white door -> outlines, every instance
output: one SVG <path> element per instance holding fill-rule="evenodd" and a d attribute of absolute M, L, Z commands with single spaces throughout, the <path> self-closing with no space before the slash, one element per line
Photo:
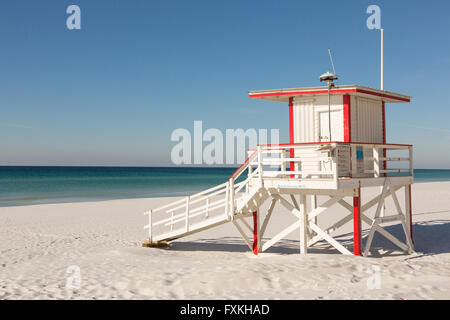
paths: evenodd
<path fill-rule="evenodd" d="M 323 111 L 319 112 L 319 141 L 344 141 L 343 130 L 343 115 L 342 110 L 332 110 L 329 115 L 328 111 Z M 331 122 L 331 137 L 330 139 L 329 118 L 330 116 Z"/>

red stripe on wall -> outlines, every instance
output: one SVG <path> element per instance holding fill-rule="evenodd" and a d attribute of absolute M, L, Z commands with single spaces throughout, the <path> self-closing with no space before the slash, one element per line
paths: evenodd
<path fill-rule="evenodd" d="M 293 101 L 293 97 L 289 98 L 289 141 L 290 143 L 294 143 L 294 118 Z"/>
<path fill-rule="evenodd" d="M 346 94 L 348 95 L 343 95 L 343 108 L 344 128 L 344 142 L 351 142 L 351 104 L 350 95 Z"/>
<path fill-rule="evenodd" d="M 294 140 L 294 118 L 293 101 L 293 97 L 290 97 L 289 100 L 289 140 L 291 144 L 295 143 Z M 294 158 L 294 149 L 290 149 L 290 157 L 293 158 Z M 290 164 L 290 170 L 293 171 L 294 171 L 294 164 L 292 161 Z M 291 175 L 291 179 L 292 178 L 295 176 Z"/>

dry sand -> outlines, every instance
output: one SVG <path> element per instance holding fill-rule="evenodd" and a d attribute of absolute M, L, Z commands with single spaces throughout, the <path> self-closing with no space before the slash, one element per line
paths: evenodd
<path fill-rule="evenodd" d="M 450 299 L 450 182 L 414 184 L 413 189 L 413 216 L 416 253 L 408 256 L 377 234 L 371 258 L 341 255 L 325 244 L 320 244 L 305 256 L 299 255 L 298 231 L 264 253 L 257 256 L 252 255 L 232 225 L 228 224 L 173 242 L 168 249 L 142 248 L 141 243 L 147 237 L 143 226 L 147 221 L 142 211 L 170 202 L 171 198 L 135 199 L 10 207 L 0 208 L 0 299 Z M 294 216 L 278 206 L 266 236 L 272 235 L 285 226 Z M 80 267 L 81 280 L 79 289 L 67 288 L 67 278 L 74 274 L 67 273 L 69 266 Z M 319 218 L 319 225 L 326 227 L 345 213 L 337 207 Z M 351 223 L 349 223 L 338 238 L 343 244 L 351 246 Z M 402 229 L 397 225 L 386 228 L 402 240 Z M 387 202 L 387 213 L 393 213 L 394 204 Z M 369 190 L 362 195 L 367 199 L 376 190 Z"/>

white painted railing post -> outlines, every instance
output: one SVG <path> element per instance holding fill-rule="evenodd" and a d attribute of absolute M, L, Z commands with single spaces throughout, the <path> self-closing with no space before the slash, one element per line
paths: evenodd
<path fill-rule="evenodd" d="M 208 218 L 209 216 L 209 198 L 207 198 L 206 201 L 206 209 L 205 218 Z"/>
<path fill-rule="evenodd" d="M 234 182 L 234 178 L 230 178 L 229 182 L 230 194 L 230 218 L 234 215 L 235 209 L 235 193 Z"/>
<path fill-rule="evenodd" d="M 186 232 L 189 232 L 189 208 L 190 200 L 190 196 L 187 196 L 186 201 L 186 206 L 185 223 L 185 228 Z"/>
<path fill-rule="evenodd" d="M 226 192 L 225 207 L 225 211 L 226 217 L 227 215 L 230 220 L 230 211 L 229 204 L 230 200 L 229 202 L 230 195 L 229 189 L 230 191 L 230 180 L 227 182 L 226 187 Z"/>
<path fill-rule="evenodd" d="M 381 168 L 380 155 L 380 149 L 378 149 L 375 145 L 373 148 L 373 155 L 374 173 L 374 177 L 377 178 L 381 177 L 380 168 Z M 383 202 L 380 213 L 380 217 L 384 217 L 385 215 L 385 203 L 383 198 Z M 383 191 L 383 187 L 381 187 L 380 190 L 381 193 Z"/>
<path fill-rule="evenodd" d="M 170 230 L 173 231 L 173 225 L 174 211 L 171 211 L 171 221 Z"/>
<path fill-rule="evenodd" d="M 351 174 L 352 178 L 356 178 L 358 170 L 357 167 L 357 147 L 358 146 L 354 145 L 352 146 L 351 147 Z"/>
<path fill-rule="evenodd" d="M 263 172 L 262 155 L 261 146 L 257 146 L 258 165 L 259 175 L 260 185 L 262 188 L 264 184 L 263 181 Z"/>
<path fill-rule="evenodd" d="M 373 150 L 374 169 L 374 176 L 375 178 L 379 178 L 380 176 L 380 158 L 379 149 L 376 147 L 374 147 Z"/>
<path fill-rule="evenodd" d="M 148 231 L 149 241 L 152 242 L 152 210 L 150 210 L 148 214 L 149 218 L 148 225 Z"/>
<path fill-rule="evenodd" d="M 281 170 L 282 172 L 286 171 L 286 162 L 284 161 L 286 157 L 286 155 L 285 150 L 282 150 L 281 153 Z"/>
<path fill-rule="evenodd" d="M 248 177 L 250 177 L 253 171 L 252 164 L 251 165 L 252 159 L 253 152 L 250 156 L 249 154 L 248 167 Z M 248 183 L 247 182 L 245 189 L 247 194 L 248 193 L 250 192 L 250 187 Z"/>
<path fill-rule="evenodd" d="M 336 144 L 332 145 L 334 146 L 335 152 L 334 157 L 330 157 L 332 170 L 333 174 L 333 179 L 335 186 L 336 190 L 338 188 L 338 184 L 339 182 L 338 177 L 339 179 L 338 166 L 338 159 L 337 150 L 337 146 Z"/>
<path fill-rule="evenodd" d="M 411 176 L 414 177 L 414 173 L 413 156 L 413 148 L 411 145 L 409 148 L 409 167 Z"/>

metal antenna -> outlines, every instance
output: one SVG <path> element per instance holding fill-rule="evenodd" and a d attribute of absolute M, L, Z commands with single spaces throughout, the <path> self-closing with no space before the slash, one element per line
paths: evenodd
<path fill-rule="evenodd" d="M 332 57 L 331 51 L 328 47 L 328 51 L 331 63 L 333 70 L 333 74 L 337 74 L 336 73 Z"/>
<path fill-rule="evenodd" d="M 328 116 L 329 124 L 328 122 L 329 130 L 329 141 L 332 141 L 332 135 L 331 130 L 332 132 L 331 119 L 331 89 L 335 86 L 333 81 L 337 81 L 338 77 L 336 74 L 334 65 L 331 53 L 331 51 L 328 47 L 328 51 L 330 59 L 330 60 L 333 70 L 333 75 L 329 72 L 328 72 L 324 74 L 319 78 L 321 82 L 326 81 L 328 85 Z"/>

